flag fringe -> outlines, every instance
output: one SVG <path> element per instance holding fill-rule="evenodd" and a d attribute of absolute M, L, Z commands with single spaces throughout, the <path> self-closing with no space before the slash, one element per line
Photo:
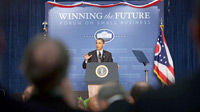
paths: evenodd
<path fill-rule="evenodd" d="M 169 86 L 158 74 L 156 70 L 154 70 L 154 72 L 163 84 Z"/>

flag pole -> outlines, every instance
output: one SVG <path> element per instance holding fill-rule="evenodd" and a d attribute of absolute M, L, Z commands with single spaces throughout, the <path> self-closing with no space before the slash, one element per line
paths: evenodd
<path fill-rule="evenodd" d="M 160 27 L 162 31 L 164 27 L 163 23 L 163 20 L 161 16 L 161 24 Z M 162 88 L 166 85 L 162 82 L 161 81 L 162 85 Z"/>
<path fill-rule="evenodd" d="M 164 26 L 163 23 L 163 19 L 161 17 L 161 23 L 160 27 L 163 31 Z"/>

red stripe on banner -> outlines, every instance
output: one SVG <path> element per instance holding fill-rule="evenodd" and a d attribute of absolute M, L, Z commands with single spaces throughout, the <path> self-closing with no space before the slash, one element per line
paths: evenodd
<path fill-rule="evenodd" d="M 119 4 L 107 5 L 97 5 L 91 4 L 87 4 L 85 5 L 96 7 L 103 8 L 107 8 L 112 7 L 123 4 L 124 3 L 117 3 Z"/>
<path fill-rule="evenodd" d="M 127 5 L 134 8 L 145 8 L 153 6 L 157 4 L 163 0 L 156 0 L 150 3 L 145 5 L 133 5 L 129 3 L 125 2 L 121 2 L 116 4 L 104 5 L 93 4 L 88 2 L 83 2 L 79 4 L 73 5 L 64 5 L 53 2 L 50 2 L 50 1 L 46 3 L 62 8 L 72 8 L 80 6 L 84 4 L 90 6 L 102 8 L 106 8 L 113 7 L 119 5 Z"/>
<path fill-rule="evenodd" d="M 171 65 L 170 63 L 169 66 L 170 67 L 167 67 L 169 70 L 173 75 L 175 77 L 174 73 L 174 69 Z"/>
<path fill-rule="evenodd" d="M 156 75 L 159 75 L 160 79 L 161 77 L 163 81 L 169 85 L 170 85 L 174 84 L 161 72 L 155 64 L 154 65 L 154 69 L 158 74 Z"/>
<path fill-rule="evenodd" d="M 50 2 L 46 2 L 54 6 L 62 8 L 72 8 L 77 7 L 83 5 L 83 3 L 82 3 L 75 5 L 63 5 L 55 3 Z"/>
<path fill-rule="evenodd" d="M 150 4 L 145 5 L 141 7 L 140 6 L 128 5 L 129 6 L 135 8 L 145 8 L 153 6 L 157 4 L 163 0 L 159 0 L 154 2 L 153 2 Z"/>

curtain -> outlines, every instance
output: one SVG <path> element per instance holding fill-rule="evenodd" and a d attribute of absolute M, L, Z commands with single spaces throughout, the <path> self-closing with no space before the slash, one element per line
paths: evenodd
<path fill-rule="evenodd" d="M 0 6 L 2 25 L 5 36 L 5 39 L 4 54 L 1 60 L 2 61 L 1 74 L 2 74 L 1 79 L 1 85 L 7 90 L 10 95 L 17 92 L 22 92 L 28 84 L 28 82 L 20 70 L 21 58 L 22 60 L 24 50 L 32 36 L 39 32 L 42 32 L 42 23 L 44 20 L 44 5 L 45 1 L 39 0 L 4 0 L 0 2 L 1 8 Z"/>
<path fill-rule="evenodd" d="M 197 61 L 197 57 L 195 51 L 194 46 L 191 40 L 190 27 L 190 23 L 194 9 L 196 0 L 180 0 L 182 1 L 174 0 L 166 0 L 164 1 L 165 5 L 165 13 L 164 11 L 165 17 L 165 26 L 164 30 L 167 43 L 168 43 L 169 49 L 171 53 L 173 60 L 174 64 L 175 74 L 176 79 L 181 79 L 185 77 L 191 77 L 197 69 L 197 65 L 198 65 Z"/>

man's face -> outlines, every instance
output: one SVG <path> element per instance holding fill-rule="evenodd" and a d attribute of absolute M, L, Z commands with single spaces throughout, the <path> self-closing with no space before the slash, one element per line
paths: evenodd
<path fill-rule="evenodd" d="M 104 46 L 105 45 L 102 40 L 96 40 L 96 49 L 98 50 L 102 50 L 102 49 Z"/>

